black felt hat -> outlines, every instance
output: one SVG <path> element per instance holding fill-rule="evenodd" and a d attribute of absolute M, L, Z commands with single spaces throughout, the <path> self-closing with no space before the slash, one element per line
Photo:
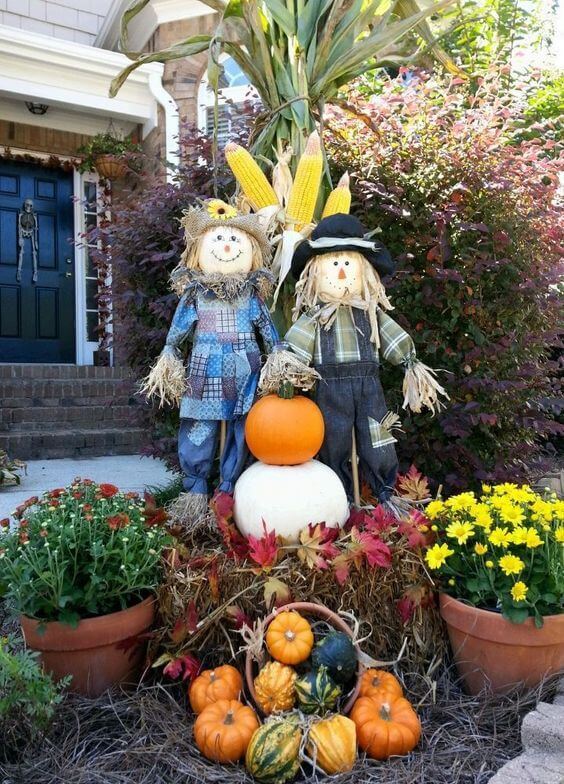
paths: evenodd
<path fill-rule="evenodd" d="M 321 254 L 349 250 L 358 251 L 373 266 L 381 277 L 391 274 L 396 269 L 389 252 L 383 244 L 377 241 L 365 239 L 365 232 L 364 228 L 358 219 L 351 215 L 338 213 L 322 219 L 312 233 L 309 239 L 301 242 L 296 248 L 293 255 L 291 266 L 292 275 L 297 281 L 304 270 L 306 265 L 312 258 Z"/>

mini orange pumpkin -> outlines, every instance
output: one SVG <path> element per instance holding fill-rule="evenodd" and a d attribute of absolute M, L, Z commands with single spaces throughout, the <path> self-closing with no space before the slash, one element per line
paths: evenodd
<path fill-rule="evenodd" d="M 306 660 L 310 655 L 314 641 L 313 633 L 309 622 L 298 613 L 294 611 L 282 611 L 269 624 L 266 634 L 266 643 L 268 650 L 272 657 L 283 664 L 296 665 Z"/>
<path fill-rule="evenodd" d="M 376 696 L 382 693 L 389 693 L 399 697 L 403 696 L 403 690 L 401 685 L 397 678 L 391 673 L 382 670 L 374 669 L 369 669 L 362 675 L 359 696 Z"/>
<path fill-rule="evenodd" d="M 410 752 L 418 743 L 421 733 L 420 721 L 408 700 L 389 693 L 383 693 L 370 697 L 360 697 L 355 703 L 349 716 L 356 724 L 358 745 L 371 757 L 380 760 L 384 760 L 393 755 L 404 755 Z"/>
<path fill-rule="evenodd" d="M 264 463 L 278 465 L 295 465 L 305 463 L 314 457 L 322 446 L 324 435 L 324 420 L 319 407 L 310 399 L 302 395 L 294 395 L 294 387 L 285 381 L 280 387 L 278 394 L 271 394 L 259 399 L 251 408 L 248 414 L 245 426 L 245 435 L 248 447 L 253 455 Z"/>
<path fill-rule="evenodd" d="M 191 707 L 196 714 L 200 714 L 206 706 L 221 699 L 233 700 L 238 698 L 243 688 L 243 678 L 237 669 L 230 665 L 224 665 L 215 669 L 203 671 L 192 683 L 189 690 L 189 699 Z"/>
<path fill-rule="evenodd" d="M 205 707 L 196 720 L 194 727 L 194 736 L 197 747 L 204 756 L 213 761 L 225 764 L 235 762 L 244 757 L 251 738 L 259 725 L 256 713 L 249 707 L 236 700 L 219 700 Z"/>

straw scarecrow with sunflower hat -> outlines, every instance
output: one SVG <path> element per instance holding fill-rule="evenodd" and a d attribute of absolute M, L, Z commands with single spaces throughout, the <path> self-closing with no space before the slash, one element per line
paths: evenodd
<path fill-rule="evenodd" d="M 270 259 L 271 249 L 260 215 L 240 213 L 230 204 L 214 198 L 203 207 L 186 210 L 182 222 L 187 243 L 179 264 L 172 274 L 172 286 L 180 298 L 163 350 L 142 387 L 146 394 L 180 406 L 180 427 L 178 439 L 179 462 L 184 476 L 184 491 L 170 510 L 172 519 L 190 529 L 206 520 L 208 505 L 208 481 L 217 447 L 221 420 L 226 421 L 225 443 L 220 459 L 221 491 L 231 492 L 247 458 L 244 434 L 245 417 L 255 398 L 261 365 L 261 349 L 268 354 L 280 342 L 265 301 L 273 290 L 274 278 L 265 267 Z M 190 338 L 192 343 L 186 372 L 183 349 Z"/>

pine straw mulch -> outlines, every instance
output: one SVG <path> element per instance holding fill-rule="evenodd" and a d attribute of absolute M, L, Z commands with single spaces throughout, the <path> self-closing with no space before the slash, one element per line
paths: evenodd
<path fill-rule="evenodd" d="M 108 694 L 96 700 L 69 695 L 60 707 L 51 730 L 40 746 L 29 747 L 19 764 L 0 765 L 0 780 L 6 784 L 252 784 L 242 765 L 228 767 L 212 764 L 200 756 L 192 740 L 192 719 L 187 709 L 185 697 L 176 686 L 141 685 L 137 692 Z M 409 696 L 418 707 L 422 719 L 423 736 L 418 748 L 408 756 L 383 762 L 360 759 L 352 771 L 329 779 L 304 771 L 299 781 L 311 783 L 325 780 L 339 784 L 485 784 L 502 765 L 520 753 L 520 723 L 524 714 L 533 709 L 539 700 L 551 700 L 558 679 L 547 682 L 536 691 L 523 694 L 515 692 L 502 697 L 486 694 L 473 698 L 462 694 L 450 669 L 443 669 L 431 689 L 427 678 L 417 675 L 405 678 Z"/>

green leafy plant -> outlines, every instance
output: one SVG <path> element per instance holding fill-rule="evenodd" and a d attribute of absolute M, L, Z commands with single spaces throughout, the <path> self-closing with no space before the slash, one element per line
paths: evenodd
<path fill-rule="evenodd" d="M 77 153 L 81 156 L 82 161 L 78 167 L 80 172 L 94 171 L 97 158 L 104 155 L 109 155 L 130 160 L 142 150 L 141 146 L 135 142 L 128 136 L 121 138 L 110 132 L 105 132 L 92 137 L 90 141 L 77 149 Z"/>
<path fill-rule="evenodd" d="M 480 496 L 467 492 L 452 496 L 444 502 L 432 501 L 425 511 L 432 522 L 431 528 L 438 540 L 426 551 L 426 563 L 438 577 L 442 590 L 456 598 L 463 599 L 480 608 L 501 611 L 504 617 L 518 624 L 533 615 L 537 626 L 542 626 L 542 617 L 563 612 L 564 588 L 564 502 L 554 494 L 545 498 L 528 487 L 505 483 L 494 487 L 484 485 Z"/>
<path fill-rule="evenodd" d="M 264 110 L 253 130 L 253 151 L 271 159 L 273 148 L 280 153 L 288 143 L 299 156 L 303 151 L 306 137 L 314 130 L 325 103 L 335 98 L 340 88 L 362 73 L 379 65 L 405 63 L 417 48 L 417 43 L 407 55 L 396 46 L 410 31 L 417 31 L 433 52 L 444 64 L 456 70 L 454 64 L 438 46 L 426 20 L 432 15 L 437 15 L 454 1 L 450 0 L 422 4 L 412 0 L 368 0 L 212 0 L 203 1 L 220 16 L 214 34 L 193 36 L 161 51 L 144 54 L 129 51 L 127 32 L 129 23 L 149 4 L 150 0 L 134 0 L 123 15 L 121 49 L 134 61 L 112 81 L 110 95 L 115 96 L 130 73 L 144 63 L 170 61 L 208 51 L 208 82 L 217 92 L 221 71 L 220 56 L 223 51 L 235 60 L 259 94 Z"/>
<path fill-rule="evenodd" d="M 25 472 L 27 466 L 25 462 L 20 460 L 11 458 L 6 451 L 0 449 L 0 486 L 4 485 L 17 485 L 21 484 L 21 478 L 18 473 Z"/>
<path fill-rule="evenodd" d="M 62 700 L 62 690 L 71 679 L 65 679 L 55 684 L 49 675 L 43 672 L 38 661 L 38 654 L 25 649 L 22 641 L 11 635 L 0 639 L 0 734 L 2 738 L 0 745 L 0 759 L 7 761 L 13 759 L 30 743 L 36 744 L 47 729 L 54 715 L 56 707 Z"/>
<path fill-rule="evenodd" d="M 41 621 L 59 621 L 74 625 L 82 618 L 96 616 L 124 609 L 143 599 L 156 589 L 161 579 L 163 550 L 171 545 L 171 538 L 163 526 L 167 516 L 147 493 L 143 499 L 135 493 L 122 493 L 112 484 L 97 484 L 87 479 L 77 479 L 67 488 L 59 488 L 44 494 L 42 498 L 32 497 L 15 511 L 20 524 L 11 532 L 7 520 L 0 522 L 0 596 L 4 595 L 11 610 Z"/>

